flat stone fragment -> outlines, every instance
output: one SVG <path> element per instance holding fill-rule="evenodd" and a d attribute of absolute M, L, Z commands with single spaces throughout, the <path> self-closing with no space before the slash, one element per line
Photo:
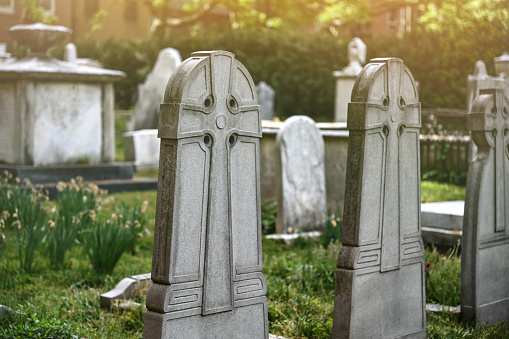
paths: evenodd
<path fill-rule="evenodd" d="M 426 338 L 424 267 L 424 249 L 421 235 L 420 216 L 419 131 L 421 123 L 420 105 L 414 78 L 401 59 L 393 58 L 383 59 L 373 59 L 360 73 L 352 93 L 352 101 L 349 105 L 347 125 L 350 131 L 348 152 L 342 247 L 338 257 L 332 338 Z"/>
<path fill-rule="evenodd" d="M 446 202 L 422 203 L 421 206 L 421 216 L 422 234 L 424 242 L 432 244 L 438 247 L 452 247 L 456 246 L 460 243 L 463 226 L 464 201 L 444 201 Z"/>
<path fill-rule="evenodd" d="M 478 148 L 476 156 L 470 167 L 467 182 L 462 242 L 461 293 L 461 318 L 466 321 L 487 325 L 509 320 L 509 156 L 509 100 L 507 95 L 509 87 L 503 88 L 498 85 L 494 88 L 481 90 L 472 105 L 472 109 L 468 116 L 468 122 L 474 142 Z"/>
<path fill-rule="evenodd" d="M 142 129 L 144 130 L 131 131 L 123 133 L 123 141 L 125 161 L 133 162 L 136 171 L 142 171 L 155 168 L 158 168 L 159 163 L 160 141 L 157 137 L 157 129 Z"/>
<path fill-rule="evenodd" d="M 168 82 L 159 117 L 159 136 L 161 143 L 152 271 L 152 280 L 147 297 L 147 310 L 144 325 L 144 338 L 268 338 L 268 320 L 265 277 L 262 273 L 262 257 L 259 168 L 261 128 L 260 109 L 257 99 L 256 88 L 248 71 L 231 53 L 223 51 L 195 52 L 179 66 Z"/>
<path fill-rule="evenodd" d="M 122 279 L 115 287 L 115 288 L 107 292 L 100 295 L 100 304 L 101 308 L 110 309 L 117 300 L 123 300 L 131 298 L 136 290 L 138 290 L 144 287 L 151 282 L 150 279 L 150 273 L 145 274 L 137 275 Z"/>
<path fill-rule="evenodd" d="M 324 142 L 320 131 L 313 120 L 306 116 L 293 116 L 285 121 L 283 126 L 278 133 L 277 140 L 280 150 L 281 174 L 279 181 L 279 197 L 276 233 L 284 234 L 322 229 L 324 222 L 324 217 L 327 211 L 326 200 L 324 155 Z"/>

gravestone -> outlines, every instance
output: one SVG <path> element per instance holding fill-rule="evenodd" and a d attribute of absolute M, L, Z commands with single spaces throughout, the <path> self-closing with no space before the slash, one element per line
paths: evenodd
<path fill-rule="evenodd" d="M 274 116 L 275 98 L 275 92 L 273 88 L 265 82 L 261 81 L 256 86 L 258 98 L 259 103 L 261 107 L 261 112 L 262 120 L 273 120 Z"/>
<path fill-rule="evenodd" d="M 468 122 L 474 142 L 478 148 L 476 157 L 470 166 L 467 183 L 462 241 L 461 280 L 461 319 L 487 325 L 509 320 L 509 145 L 509 99 L 502 88 L 482 89 L 474 101 L 468 117 Z"/>
<path fill-rule="evenodd" d="M 138 96 L 131 118 L 126 127 L 127 131 L 135 131 L 145 129 L 156 129 L 158 122 L 159 105 L 163 103 L 164 93 L 164 89 L 168 80 L 182 61 L 178 50 L 171 48 L 166 48 L 160 51 L 153 68 L 146 78 L 144 83 L 138 86 Z"/>
<path fill-rule="evenodd" d="M 420 215 L 419 132 L 421 115 L 416 86 L 413 76 L 402 60 L 396 58 L 372 59 L 359 75 L 354 88 L 348 114 L 349 141 L 347 165 L 342 246 L 338 257 L 333 327 L 333 338 L 426 338 L 424 271 L 424 250 L 421 236 Z"/>
<path fill-rule="evenodd" d="M 278 178 L 279 197 L 276 227 L 276 233 L 285 234 L 316 230 L 323 228 L 326 209 L 325 169 L 324 164 L 324 142 L 320 131 L 313 120 L 306 116 L 293 116 L 285 121 L 277 136 L 280 153 L 280 178 Z"/>
<path fill-rule="evenodd" d="M 361 39 L 356 37 L 349 42 L 348 49 L 348 54 L 349 64 L 340 71 L 335 71 L 332 73 L 336 83 L 335 94 L 335 101 L 334 122 L 347 122 L 347 118 L 348 104 L 351 99 L 352 90 L 357 77 L 362 70 L 362 66 L 366 60 L 367 47 Z"/>
<path fill-rule="evenodd" d="M 179 66 L 169 81 L 160 113 L 159 136 L 161 142 L 159 176 L 151 283 L 147 297 L 147 312 L 145 316 L 144 338 L 226 338 L 231 337 L 268 338 L 268 320 L 265 279 L 262 273 L 262 256 L 259 169 L 259 140 L 261 136 L 260 109 L 257 101 L 256 88 L 248 71 L 231 53 L 223 51 L 195 52 Z"/>

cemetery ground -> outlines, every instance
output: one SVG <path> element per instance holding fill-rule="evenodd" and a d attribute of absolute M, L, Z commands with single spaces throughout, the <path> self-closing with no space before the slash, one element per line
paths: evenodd
<path fill-rule="evenodd" d="M 124 277 L 148 272 L 151 266 L 156 196 L 156 191 L 132 192 L 109 195 L 87 195 L 83 186 L 76 182 L 67 186 L 78 192 L 78 187 L 83 187 L 77 198 L 89 204 L 91 199 L 98 203 L 85 205 L 101 225 L 125 226 L 130 219 L 132 226 L 139 220 L 135 242 L 124 245 L 118 243 L 119 239 L 128 237 L 125 232 L 108 239 L 108 232 L 94 229 L 105 240 L 110 240 L 108 249 L 122 248 L 122 255 L 111 272 L 105 264 L 99 267 L 92 254 L 94 247 L 83 231 L 70 246 L 63 262 L 59 264 L 51 259 L 47 235 L 39 234 L 43 244 L 33 252 L 33 262 L 28 265 L 30 251 L 26 248 L 19 253 L 15 242 L 18 224 L 0 230 L 7 238 L 6 247 L 0 255 L 0 303 L 16 311 L 17 315 L 1 320 L 0 337 L 10 338 L 27 337 L 45 338 L 53 335 L 63 338 L 77 335 L 81 338 L 142 338 L 145 291 L 138 291 L 133 301 L 140 303 L 126 308 L 115 307 L 111 310 L 100 309 L 99 295 L 110 290 Z M 263 243 L 264 274 L 267 279 L 270 333 L 282 335 L 289 338 L 329 338 L 331 333 L 333 313 L 335 265 L 340 244 L 341 219 L 331 216 L 327 219 L 325 235 L 319 238 L 295 241 L 289 245 L 266 238 Z M 460 305 L 460 260 L 457 248 L 442 254 L 428 247 L 425 254 L 427 263 L 426 284 L 427 302 L 453 306 Z M 459 322 L 459 314 L 446 312 L 436 313 L 427 312 L 427 334 L 429 338 L 509 338 L 509 324 L 475 328 Z M 436 183 L 422 182 L 422 200 L 427 202 L 463 199 L 465 192 L 463 187 Z M 264 233 L 274 230 L 276 207 L 274 201 L 265 201 L 262 207 Z M 41 207 L 48 215 L 66 215 L 57 204 L 66 205 L 74 199 L 68 195 L 66 200 L 41 201 Z M 0 197 L 15 196 L 15 187 L 4 185 L 0 191 Z"/>

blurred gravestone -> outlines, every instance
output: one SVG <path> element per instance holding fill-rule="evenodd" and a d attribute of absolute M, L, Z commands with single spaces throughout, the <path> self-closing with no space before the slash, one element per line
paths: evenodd
<path fill-rule="evenodd" d="M 349 42 L 348 49 L 348 54 L 349 64 L 340 71 L 334 71 L 333 76 L 336 82 L 335 95 L 335 101 L 334 122 L 347 122 L 347 118 L 348 104 L 350 101 L 353 87 L 357 77 L 362 70 L 362 66 L 366 60 L 367 47 L 361 39 L 356 37 Z"/>
<path fill-rule="evenodd" d="M 257 90 L 258 100 L 261 107 L 261 114 L 262 120 L 273 120 L 274 116 L 275 98 L 275 92 L 273 88 L 265 82 L 261 81 L 256 85 Z"/>
<path fill-rule="evenodd" d="M 176 49 L 170 48 L 165 48 L 159 52 L 156 62 L 152 70 L 147 76 L 144 83 L 138 86 L 138 97 L 133 112 L 132 116 L 126 127 L 127 131 L 135 131 L 145 129 L 153 129 L 157 128 L 158 120 L 159 106 L 163 101 L 165 87 L 169 79 L 181 62 L 181 58 L 180 54 Z"/>
<path fill-rule="evenodd" d="M 268 320 L 265 279 L 262 273 L 262 255 L 259 174 L 259 140 L 261 136 L 260 109 L 258 105 L 255 86 L 247 69 L 228 51 L 195 52 L 176 71 L 168 83 L 160 115 L 159 134 L 161 141 L 160 162 L 151 285 L 147 297 L 147 312 L 145 316 L 144 338 L 268 338 Z"/>
<path fill-rule="evenodd" d="M 281 167 L 279 182 L 279 199 L 276 232 L 282 234 L 315 230 L 323 228 L 324 216 L 326 212 L 326 200 L 324 154 L 324 142 L 320 131 L 313 120 L 306 116 L 293 116 L 285 121 L 277 136 L 277 143 L 279 143 Z"/>
<path fill-rule="evenodd" d="M 473 102 L 468 121 L 474 142 L 478 148 L 476 156 L 470 167 L 467 184 L 462 241 L 461 294 L 461 316 L 464 320 L 484 324 L 492 324 L 503 321 L 509 321 L 509 158 L 509 100 L 503 89 L 497 88 L 480 90 L 479 94 Z"/>
<path fill-rule="evenodd" d="M 338 259 L 333 327 L 333 338 L 426 338 L 424 272 L 424 252 L 419 219 L 420 193 L 419 148 L 420 106 L 413 76 L 402 60 L 395 58 L 373 59 L 360 73 L 353 90 L 348 116 L 349 140 L 342 243 Z"/>

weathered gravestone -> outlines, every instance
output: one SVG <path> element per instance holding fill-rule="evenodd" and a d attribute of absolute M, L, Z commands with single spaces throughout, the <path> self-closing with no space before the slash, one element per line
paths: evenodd
<path fill-rule="evenodd" d="M 275 90 L 269 85 L 265 81 L 261 81 L 256 86 L 259 103 L 261 107 L 261 114 L 262 120 L 273 120 L 274 116 L 275 98 Z"/>
<path fill-rule="evenodd" d="M 260 109 L 257 103 L 256 88 L 248 71 L 231 53 L 222 51 L 195 52 L 181 64 L 169 81 L 160 113 L 159 132 L 161 144 L 158 191 L 151 285 L 148 292 L 144 331 L 144 338 L 268 338 L 268 320 L 265 279 L 262 273 L 262 257 L 259 170 L 259 139 L 261 135 Z"/>
<path fill-rule="evenodd" d="M 348 115 L 348 127 L 350 131 L 348 152 L 342 246 L 338 257 L 333 328 L 333 338 L 425 338 L 425 324 L 424 253 L 420 223 L 419 129 L 420 125 L 420 105 L 413 76 L 402 60 L 395 58 L 373 59 L 360 73 L 353 90 Z"/>
<path fill-rule="evenodd" d="M 281 174 L 278 180 L 279 196 L 276 232 L 282 234 L 304 231 L 316 230 L 322 228 L 326 209 L 325 169 L 324 164 L 324 142 L 320 131 L 313 120 L 306 116 L 293 116 L 285 121 L 277 136 L 277 141 L 280 150 Z"/>
<path fill-rule="evenodd" d="M 474 141 L 478 148 L 475 160 L 471 163 L 467 183 L 462 242 L 461 293 L 461 316 L 463 320 L 486 324 L 492 324 L 502 321 L 509 321 L 509 100 L 501 87 L 496 89 L 480 90 L 479 95 L 475 100 L 468 116 L 468 123 Z"/>
<path fill-rule="evenodd" d="M 134 107 L 132 116 L 126 127 L 127 131 L 135 131 L 145 129 L 157 129 L 159 105 L 163 102 L 164 92 L 164 88 L 168 80 L 182 61 L 178 50 L 171 48 L 165 48 L 160 51 L 153 68 L 146 78 L 144 83 L 138 85 L 138 97 Z"/>

